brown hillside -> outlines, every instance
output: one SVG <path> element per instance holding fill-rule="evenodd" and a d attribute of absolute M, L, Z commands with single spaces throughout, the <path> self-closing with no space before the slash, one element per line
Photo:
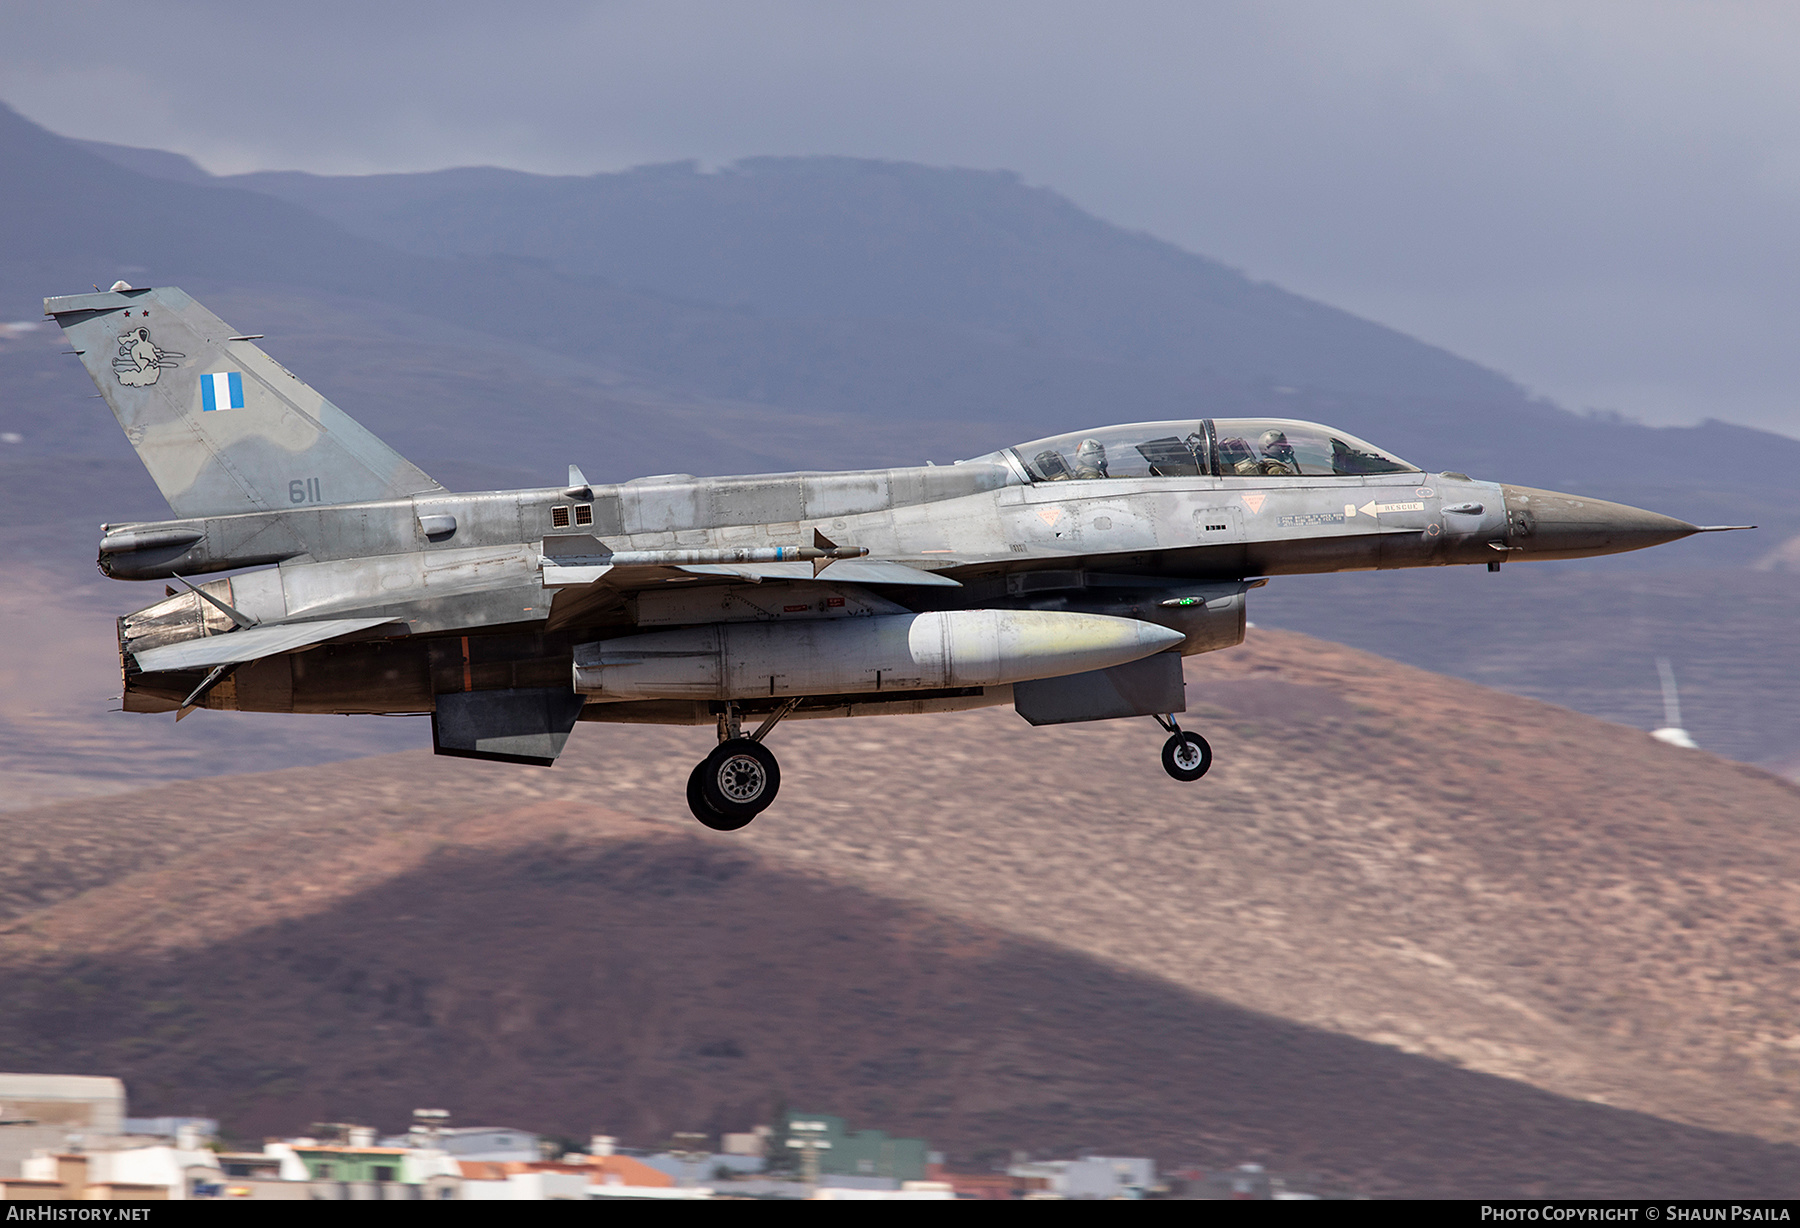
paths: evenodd
<path fill-rule="evenodd" d="M 1206 729 L 1220 758 L 1208 779 L 1183 787 L 1161 775 L 1150 721 L 1033 731 L 1005 709 L 947 717 L 784 725 L 774 737 L 786 779 L 778 807 L 738 836 L 706 834 L 685 815 L 679 788 L 708 731 L 581 727 L 563 764 L 544 771 L 399 755 L 313 769 L 202 781 L 0 815 L 10 850 L 0 892 L 14 919 L 0 945 L 20 1009 L 0 1017 L 0 1044 L 27 1066 L 125 1074 L 139 1112 L 213 1111 L 248 1133 L 362 1115 L 393 1125 L 417 1102 L 447 1100 L 463 1115 L 577 1133 L 601 1124 L 648 1143 L 670 1128 L 742 1126 L 778 1095 L 952 1147 L 1143 1148 L 1165 1159 L 1310 1165 L 1372 1192 L 1549 1192 L 1722 1191 L 1793 1186 L 1798 1154 L 1713 1130 L 1792 1142 L 1800 1132 L 1795 1093 L 1800 791 L 1772 777 L 1573 714 L 1292 635 L 1260 632 L 1242 649 L 1192 662 L 1190 723 Z M 207 712 L 182 727 L 198 737 L 232 718 Z"/>
<path fill-rule="evenodd" d="M 434 842 L 379 836 L 368 845 L 386 876 L 315 911 L 145 960 L 121 953 L 27 961 L 12 971 L 7 1051 L 89 1069 L 130 1069 L 134 1103 L 217 1113 L 246 1135 L 341 1117 L 397 1123 L 420 1101 L 453 1103 L 464 1119 L 522 1122 L 578 1136 L 593 1127 L 654 1143 L 677 1129 L 724 1130 L 766 1117 L 778 1097 L 925 1134 L 967 1163 L 1004 1158 L 1014 1147 L 1056 1154 L 1099 1148 L 1223 1166 L 1248 1159 L 1317 1171 L 1335 1183 L 1378 1195 L 1784 1194 L 1800 1174 L 1800 1151 L 1582 1102 L 1242 1009 L 1059 947 L 931 912 L 795 870 L 746 847 L 565 802 L 439 826 Z M 349 883 L 350 860 L 329 859 L 298 876 L 331 891 Z M 201 881 L 189 903 L 228 893 L 228 883 Z M 298 854 L 321 833 L 264 846 Z M 138 884 L 172 893 L 178 872 Z"/>

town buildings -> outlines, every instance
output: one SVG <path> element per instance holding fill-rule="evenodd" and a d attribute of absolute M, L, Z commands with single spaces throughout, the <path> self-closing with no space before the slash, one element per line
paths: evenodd
<path fill-rule="evenodd" d="M 809 1198 L 838 1201 L 1142 1197 L 1157 1192 L 1155 1166 L 1149 1159 L 1089 1156 L 1069 1160 L 1021 1161 L 1003 1173 L 957 1173 L 947 1168 L 924 1139 L 895 1137 L 874 1129 L 853 1129 L 842 1116 L 792 1111 L 773 1123 L 712 1139 L 698 1134 L 678 1134 L 664 1150 L 627 1149 L 607 1135 L 592 1136 L 585 1151 L 564 1149 L 528 1130 L 504 1126 L 452 1125 L 445 1109 L 419 1109 L 407 1133 L 384 1137 L 371 1125 L 315 1126 L 311 1135 L 267 1140 L 258 1147 L 234 1146 L 219 1138 L 218 1122 L 201 1117 L 128 1118 L 124 1085 L 116 1078 L 0 1073 L 0 1200 L 291 1200 L 520 1201 L 630 1199 L 649 1200 Z"/>

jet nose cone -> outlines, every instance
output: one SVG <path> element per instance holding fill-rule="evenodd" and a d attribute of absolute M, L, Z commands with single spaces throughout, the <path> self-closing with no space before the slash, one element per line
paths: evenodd
<path fill-rule="evenodd" d="M 1505 484 L 1502 488 L 1507 515 L 1507 546 L 1524 551 L 1526 558 L 1579 558 L 1636 550 L 1683 538 L 1700 531 L 1696 526 L 1669 516 L 1603 500 Z"/>

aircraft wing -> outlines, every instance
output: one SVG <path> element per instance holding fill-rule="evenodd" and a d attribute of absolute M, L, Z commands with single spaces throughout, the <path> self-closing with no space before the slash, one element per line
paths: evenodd
<path fill-rule="evenodd" d="M 391 616 L 384 616 L 263 625 L 151 648 L 134 654 L 140 669 L 146 673 L 191 669 L 242 663 L 308 646 L 395 621 Z"/>
<path fill-rule="evenodd" d="M 816 577 L 821 580 L 845 583 L 959 587 L 961 583 L 949 577 L 892 560 L 862 558 L 834 561 Z M 810 563 L 749 563 L 751 564 L 686 565 L 679 569 L 685 572 L 704 575 L 749 578 L 756 580 L 812 580 L 816 578 Z"/>
<path fill-rule="evenodd" d="M 546 559 L 542 569 L 546 589 L 572 589 L 602 582 L 613 588 L 625 590 L 659 584 L 668 579 L 671 571 L 726 579 L 805 581 L 819 580 L 846 583 L 957 587 L 960 581 L 908 564 L 890 560 L 859 558 L 834 561 L 816 576 L 811 562 L 749 562 L 642 565 L 637 564 L 619 565 L 584 561 L 566 565 Z"/>
<path fill-rule="evenodd" d="M 809 582 L 815 579 L 811 562 L 769 563 L 693 564 L 669 566 L 560 566 L 547 559 L 543 570 L 545 587 L 554 591 L 547 626 L 552 631 L 569 627 L 619 604 L 628 592 L 660 586 L 685 574 L 725 581 L 778 582 Z M 863 559 L 836 560 L 815 578 L 824 583 L 959 586 L 959 581 L 896 561 Z"/>

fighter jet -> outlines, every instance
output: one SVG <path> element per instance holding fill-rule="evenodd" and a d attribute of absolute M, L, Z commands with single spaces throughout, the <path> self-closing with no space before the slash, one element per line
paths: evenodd
<path fill-rule="evenodd" d="M 740 829 L 776 799 L 781 772 L 767 739 L 783 719 L 942 712 L 1009 703 L 1033 726 L 1149 716 L 1166 732 L 1162 765 L 1176 780 L 1199 780 L 1213 760 L 1206 738 L 1177 722 L 1185 709 L 1182 658 L 1243 642 L 1247 593 L 1277 575 L 1581 558 L 1643 548 L 1716 529 L 1610 502 L 1426 471 L 1341 430 L 1298 420 L 1202 417 L 1101 427 L 1010 446 L 953 465 L 704 478 L 672 473 L 597 485 L 571 464 L 565 485 L 475 494 L 448 491 L 180 290 L 117 285 L 108 291 L 45 300 L 173 511 L 173 520 L 102 525 L 98 566 L 109 578 L 170 581 L 163 597 L 117 620 L 126 711 L 428 714 L 437 754 L 549 766 L 579 721 L 714 725 L 719 745 L 689 774 L 688 805 L 703 825 Z"/>

